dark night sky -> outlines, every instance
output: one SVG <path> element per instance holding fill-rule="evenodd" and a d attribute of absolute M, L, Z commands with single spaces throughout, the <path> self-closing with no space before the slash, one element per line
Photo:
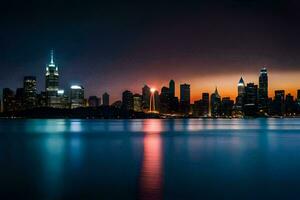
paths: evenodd
<path fill-rule="evenodd" d="M 270 72 L 275 75 L 282 74 L 286 76 L 279 80 L 273 80 L 272 85 L 280 82 L 294 88 L 300 87 L 300 81 L 291 83 L 285 80 L 293 80 L 288 77 L 291 73 L 295 79 L 300 76 L 300 25 L 299 2 L 286 0 L 235 0 L 221 1 L 216 0 L 180 3 L 155 3 L 132 3 L 124 1 L 109 3 L 97 3 L 90 1 L 37 0 L 29 1 L 11 1 L 1 2 L 0 19 L 1 28 L 0 35 L 0 87 L 21 87 L 23 75 L 37 75 L 40 90 L 44 88 L 44 78 L 45 66 L 49 59 L 49 50 L 54 47 L 61 76 L 61 88 L 68 88 L 71 83 L 81 83 L 86 89 L 87 95 L 100 95 L 105 91 L 111 93 L 114 100 L 119 97 L 122 90 L 129 89 L 138 92 L 145 82 L 158 88 L 167 83 L 169 79 L 173 78 L 179 83 L 184 81 L 194 84 L 194 92 L 196 96 L 203 90 L 212 91 L 214 86 L 229 77 L 234 76 L 233 85 L 238 81 L 240 75 L 256 75 L 262 65 L 267 65 Z"/>

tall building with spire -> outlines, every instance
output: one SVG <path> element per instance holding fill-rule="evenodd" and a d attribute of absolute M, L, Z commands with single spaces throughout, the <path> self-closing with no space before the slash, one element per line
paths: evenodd
<path fill-rule="evenodd" d="M 211 94 L 211 115 L 212 117 L 216 117 L 220 116 L 221 110 L 221 97 L 218 92 L 217 88 L 216 86 L 215 92 Z"/>
<path fill-rule="evenodd" d="M 259 82 L 258 97 L 258 104 L 259 112 L 266 113 L 268 110 L 268 76 L 267 69 L 265 67 L 260 70 Z"/>
<path fill-rule="evenodd" d="M 241 77 L 238 83 L 238 96 L 236 98 L 236 109 L 238 112 L 242 112 L 243 110 L 244 103 L 245 99 L 245 84 L 243 78 Z"/>
<path fill-rule="evenodd" d="M 50 107 L 60 107 L 60 98 L 58 97 L 59 83 L 59 76 L 58 67 L 55 63 L 54 58 L 54 50 L 51 50 L 50 62 L 46 67 L 46 75 L 45 73 L 46 78 L 46 82 L 45 86 L 47 99 L 47 106 Z"/>

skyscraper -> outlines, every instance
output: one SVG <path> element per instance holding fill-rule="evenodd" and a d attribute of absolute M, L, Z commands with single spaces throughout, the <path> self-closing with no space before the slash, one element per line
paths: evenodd
<path fill-rule="evenodd" d="M 180 102 L 181 112 L 184 114 L 188 114 L 190 111 L 190 85 L 188 84 L 181 84 L 180 87 Z"/>
<path fill-rule="evenodd" d="M 282 116 L 285 114 L 285 91 L 283 90 L 276 90 L 275 93 L 275 95 L 273 103 L 273 114 L 277 115 Z"/>
<path fill-rule="evenodd" d="M 170 91 L 168 87 L 162 87 L 160 97 L 160 113 L 169 113 L 170 99 Z"/>
<path fill-rule="evenodd" d="M 248 83 L 246 87 L 245 88 L 245 98 L 244 109 L 245 115 L 249 116 L 253 116 L 257 114 L 257 110 L 258 92 L 258 86 L 253 83 Z"/>
<path fill-rule="evenodd" d="M 139 94 L 134 94 L 133 96 L 134 106 L 133 110 L 136 112 L 142 112 L 142 96 Z"/>
<path fill-rule="evenodd" d="M 3 91 L 3 112 L 11 112 L 15 111 L 15 98 L 14 91 L 9 88 L 4 88 Z"/>
<path fill-rule="evenodd" d="M 47 102 L 47 106 L 52 107 L 59 107 L 58 104 L 60 104 L 60 103 L 57 92 L 58 92 L 59 88 L 59 77 L 58 68 L 54 61 L 54 52 L 55 51 L 51 50 L 51 55 L 50 62 L 46 67 L 46 85 L 45 83 L 46 90 Z"/>
<path fill-rule="evenodd" d="M 81 107 L 85 106 L 84 105 L 84 88 L 82 86 L 78 85 L 72 85 L 70 89 L 70 105 L 71 109 Z"/>
<path fill-rule="evenodd" d="M 294 113 L 296 112 L 296 102 L 294 100 L 294 95 L 293 97 L 290 93 L 286 95 L 285 102 L 285 113 L 287 116 L 291 116 L 295 114 Z"/>
<path fill-rule="evenodd" d="M 145 86 L 142 89 L 142 98 L 143 108 L 145 111 L 149 111 L 150 105 L 150 98 L 151 94 L 150 89 L 147 85 L 143 85 Z"/>
<path fill-rule="evenodd" d="M 208 117 L 209 113 L 209 93 L 202 93 L 202 100 L 203 108 L 203 112 L 202 116 L 207 117 Z"/>
<path fill-rule="evenodd" d="M 211 94 L 211 115 L 212 117 L 216 117 L 220 116 L 221 112 L 221 97 L 218 92 L 217 88 L 216 88 L 214 93 Z"/>
<path fill-rule="evenodd" d="M 265 113 L 268 111 L 268 106 L 267 108 L 268 102 L 268 77 L 267 70 L 266 68 L 262 68 L 260 71 L 259 82 L 258 99 L 258 107 L 260 112 Z"/>
<path fill-rule="evenodd" d="M 174 80 L 170 80 L 169 85 L 169 94 L 170 98 L 174 98 L 175 96 L 175 84 Z"/>
<path fill-rule="evenodd" d="M 24 88 L 17 88 L 15 97 L 16 105 L 16 110 L 21 110 L 23 109 L 24 97 Z"/>
<path fill-rule="evenodd" d="M 128 111 L 132 111 L 134 107 L 133 97 L 133 93 L 127 90 L 123 92 L 122 97 L 122 106 L 124 110 Z"/>
<path fill-rule="evenodd" d="M 23 83 L 24 93 L 24 102 L 23 102 L 25 110 L 26 109 L 31 109 L 35 107 L 36 107 L 37 99 L 36 100 L 37 94 L 37 90 L 36 77 L 34 76 L 25 76 L 24 79 Z"/>
<path fill-rule="evenodd" d="M 110 105 L 109 100 L 109 95 L 106 91 L 102 96 L 103 106 L 109 106 Z"/>
<path fill-rule="evenodd" d="M 244 112 L 243 111 L 244 104 L 245 98 L 245 84 L 243 78 L 241 77 L 238 83 L 238 96 L 236 98 L 236 110 L 240 113 Z"/>

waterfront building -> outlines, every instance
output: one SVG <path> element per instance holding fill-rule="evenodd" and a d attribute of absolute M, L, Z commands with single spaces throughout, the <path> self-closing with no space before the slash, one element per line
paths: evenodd
<path fill-rule="evenodd" d="M 123 92 L 122 95 L 122 108 L 127 111 L 132 111 L 134 107 L 133 97 L 133 93 L 130 91 L 127 90 Z"/>
<path fill-rule="evenodd" d="M 170 80 L 169 85 L 169 94 L 170 98 L 174 98 L 175 96 L 175 81 L 174 80 Z"/>
<path fill-rule="evenodd" d="M 224 117 L 231 117 L 232 115 L 233 108 L 234 102 L 234 101 L 229 98 L 231 97 L 224 97 L 223 99 L 222 97 L 221 108 L 221 115 Z"/>
<path fill-rule="evenodd" d="M 14 91 L 9 88 L 4 88 L 3 91 L 3 112 L 11 112 L 15 111 L 15 98 Z"/>
<path fill-rule="evenodd" d="M 142 96 L 139 94 L 134 94 L 133 97 L 133 103 L 134 101 L 133 110 L 136 112 L 142 112 Z"/>
<path fill-rule="evenodd" d="M 180 87 L 180 107 L 181 113 L 185 114 L 189 114 L 190 110 L 190 85 L 188 84 L 181 84 Z"/>
<path fill-rule="evenodd" d="M 285 91 L 283 90 L 275 90 L 275 95 L 273 103 L 273 115 L 283 116 L 285 113 Z"/>
<path fill-rule="evenodd" d="M 24 77 L 23 86 L 24 90 L 23 91 L 24 99 L 23 104 L 25 109 L 31 109 L 36 107 L 37 98 L 36 100 L 37 92 L 37 86 L 36 77 L 34 76 L 26 76 Z"/>
<path fill-rule="evenodd" d="M 259 81 L 258 96 L 258 108 L 260 113 L 267 113 L 268 109 L 267 104 L 268 106 L 268 75 L 267 70 L 266 68 L 262 68 L 260 71 Z"/>
<path fill-rule="evenodd" d="M 96 96 L 90 96 L 88 99 L 88 106 L 91 107 L 99 107 L 99 105 L 101 104 L 100 100 L 101 102 L 100 98 L 99 98 Z"/>
<path fill-rule="evenodd" d="M 289 116 L 295 115 L 296 111 L 296 102 L 294 100 L 294 95 L 293 97 L 290 93 L 286 95 L 285 102 L 285 113 L 288 117 Z"/>
<path fill-rule="evenodd" d="M 47 96 L 45 91 L 43 91 L 38 94 L 37 95 L 37 107 L 47 107 Z"/>
<path fill-rule="evenodd" d="M 82 86 L 78 85 L 72 85 L 70 89 L 70 108 L 72 109 L 80 107 L 84 107 L 84 88 Z"/>
<path fill-rule="evenodd" d="M 147 85 L 144 85 L 143 89 L 142 87 L 142 98 L 143 110 L 145 111 L 149 111 L 150 107 L 150 95 L 151 97 L 150 87 L 147 86 Z"/>
<path fill-rule="evenodd" d="M 245 91 L 245 84 L 243 78 L 241 77 L 238 83 L 238 96 L 236 98 L 236 110 L 239 114 L 243 113 L 243 111 L 245 100 L 245 96 L 246 92 Z"/>
<path fill-rule="evenodd" d="M 15 109 L 19 111 L 25 109 L 23 108 L 24 94 L 24 88 L 17 88 L 15 98 Z"/>
<path fill-rule="evenodd" d="M 110 105 L 109 100 L 109 95 L 106 91 L 102 96 L 103 106 L 109 106 Z"/>
<path fill-rule="evenodd" d="M 58 97 L 59 83 L 59 76 L 58 67 L 55 63 L 54 58 L 54 52 L 55 51 L 51 50 L 50 62 L 46 67 L 46 75 L 45 73 L 46 78 L 46 82 L 45 86 L 46 88 L 47 102 L 47 106 L 57 108 L 55 107 L 60 107 L 60 98 Z"/>
<path fill-rule="evenodd" d="M 221 112 L 221 97 L 218 92 L 217 88 L 216 88 L 214 93 L 211 94 L 211 115 L 212 117 L 216 117 L 220 116 Z"/>
<path fill-rule="evenodd" d="M 202 93 L 202 99 L 203 111 L 202 116 L 207 117 L 208 117 L 209 113 L 209 93 Z"/>
<path fill-rule="evenodd" d="M 255 116 L 257 114 L 257 110 L 258 94 L 258 86 L 253 83 L 248 83 L 246 87 L 245 88 L 245 97 L 244 110 L 244 114 L 247 116 Z"/>
<path fill-rule="evenodd" d="M 170 91 L 168 87 L 162 87 L 160 97 L 160 113 L 169 113 L 170 111 Z"/>

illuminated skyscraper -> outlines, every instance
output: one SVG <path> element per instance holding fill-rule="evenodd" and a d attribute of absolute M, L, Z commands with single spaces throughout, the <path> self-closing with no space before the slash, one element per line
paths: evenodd
<path fill-rule="evenodd" d="M 58 66 L 55 64 L 54 59 L 54 52 L 55 51 L 51 50 L 51 55 L 50 62 L 46 67 L 46 85 L 45 83 L 46 90 L 47 102 L 47 106 L 52 107 L 59 107 L 60 102 L 58 97 L 59 83 L 59 79 Z"/>
<path fill-rule="evenodd" d="M 268 109 L 267 104 L 268 106 L 268 77 L 267 70 L 266 68 L 262 68 L 260 71 L 259 81 L 258 98 L 258 107 L 260 112 L 266 113 Z"/>
<path fill-rule="evenodd" d="M 238 96 L 236 98 L 236 110 L 241 113 L 242 113 L 244 105 L 245 99 L 245 84 L 243 78 L 241 77 L 238 84 Z"/>
<path fill-rule="evenodd" d="M 84 88 L 82 86 L 78 85 L 72 85 L 70 89 L 70 105 L 71 109 L 80 107 L 84 107 Z"/>
<path fill-rule="evenodd" d="M 37 90 L 36 77 L 32 76 L 26 76 L 25 75 L 23 84 L 24 92 L 24 102 L 23 102 L 25 110 L 26 109 L 31 109 L 35 107 L 36 107 L 37 99 L 36 100 L 37 94 Z"/>
<path fill-rule="evenodd" d="M 102 96 L 103 106 L 109 106 L 110 105 L 109 102 L 109 95 L 106 91 Z"/>

